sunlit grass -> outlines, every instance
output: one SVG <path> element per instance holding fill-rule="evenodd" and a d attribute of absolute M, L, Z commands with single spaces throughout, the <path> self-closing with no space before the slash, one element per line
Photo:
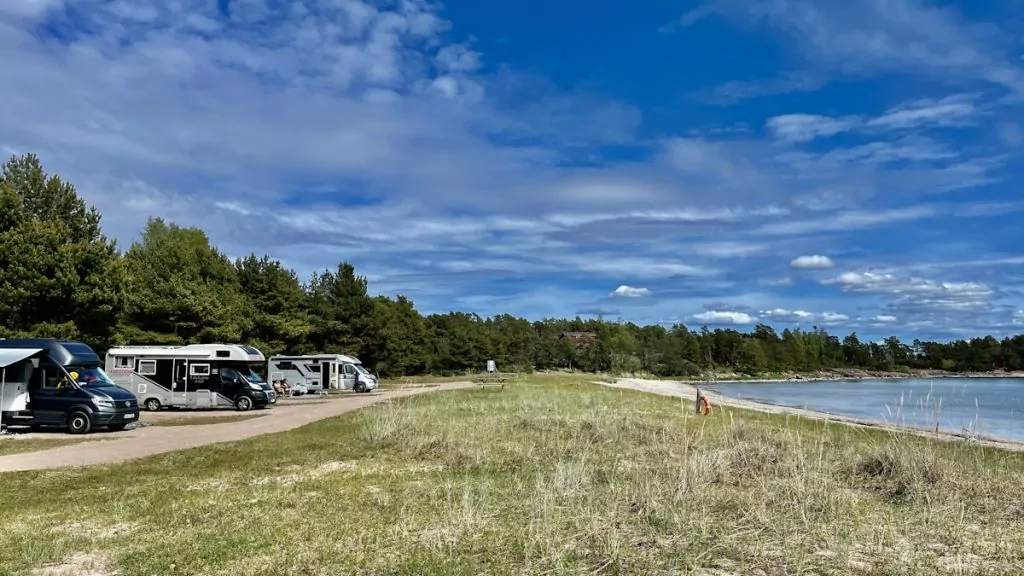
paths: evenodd
<path fill-rule="evenodd" d="M 708 419 L 693 414 L 693 402 L 592 385 L 582 377 L 530 378 L 503 391 L 492 389 L 433 393 L 380 405 L 285 433 L 153 457 L 137 463 L 84 470 L 4 474 L 0 497 L 0 573 L 25 573 L 51 562 L 76 568 L 90 563 L 92 574 L 386 574 L 913 574 L 1019 574 L 1024 563 L 1024 456 L 806 420 L 719 408 Z"/>
<path fill-rule="evenodd" d="M 69 436 L 56 431 L 53 438 L 16 438 L 0 437 L 0 456 L 21 453 L 33 452 L 78 443 L 87 440 L 95 440 L 96 438 L 86 438 L 66 437 Z"/>

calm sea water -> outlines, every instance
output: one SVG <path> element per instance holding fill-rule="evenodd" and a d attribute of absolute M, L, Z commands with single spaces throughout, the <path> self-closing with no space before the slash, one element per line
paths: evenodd
<path fill-rule="evenodd" d="M 802 383 L 777 382 L 773 383 L 722 383 L 705 387 L 723 395 L 782 406 L 801 408 L 880 422 L 933 429 L 938 424 L 940 430 L 948 432 L 969 433 L 1020 440 L 1024 440 L 1024 379 L 968 378 L 943 378 L 935 379 L 848 380 Z"/>

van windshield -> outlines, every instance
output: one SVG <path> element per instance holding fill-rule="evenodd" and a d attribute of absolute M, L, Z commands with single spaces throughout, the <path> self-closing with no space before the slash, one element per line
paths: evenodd
<path fill-rule="evenodd" d="M 241 376 L 250 382 L 257 384 L 264 384 L 265 382 L 261 376 L 255 371 L 252 365 L 244 363 L 233 363 L 225 366 L 225 369 L 233 369 Z"/>
<path fill-rule="evenodd" d="M 106 373 L 99 366 L 69 366 L 65 368 L 69 374 L 74 375 L 78 385 L 82 387 L 110 387 L 115 385 Z"/>
<path fill-rule="evenodd" d="M 361 374 L 368 375 L 369 375 L 369 372 L 360 364 L 354 364 L 355 369 Z"/>
<path fill-rule="evenodd" d="M 264 384 L 266 383 L 260 375 L 251 367 L 246 367 L 246 370 L 242 371 L 243 375 L 251 382 L 259 384 Z"/>

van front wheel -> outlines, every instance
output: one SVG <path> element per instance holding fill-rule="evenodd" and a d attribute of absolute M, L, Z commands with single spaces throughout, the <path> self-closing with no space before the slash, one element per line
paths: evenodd
<path fill-rule="evenodd" d="M 67 425 L 68 431 L 72 434 L 85 434 L 89 432 L 92 426 L 91 417 L 84 411 L 79 410 L 74 412 L 69 416 Z"/>
<path fill-rule="evenodd" d="M 249 411 L 253 406 L 252 399 L 244 395 L 237 398 L 235 404 L 237 411 Z"/>

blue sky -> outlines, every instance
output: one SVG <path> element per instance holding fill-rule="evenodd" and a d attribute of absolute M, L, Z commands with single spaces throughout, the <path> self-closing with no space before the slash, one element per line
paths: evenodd
<path fill-rule="evenodd" d="M 1024 10 L 1015 2 L 716 0 L 701 3 L 539 2 L 307 0 L 10 0 L 0 4 L 0 54 L 5 80 L 0 86 L 0 146 L 4 155 L 37 152 L 48 169 L 69 177 L 104 214 L 105 229 L 127 247 L 151 214 L 202 227 L 229 256 L 269 253 L 303 275 L 350 260 L 380 294 L 406 293 L 422 311 L 508 312 L 532 318 L 596 314 L 638 322 L 750 328 L 758 320 L 780 328 L 819 325 L 840 333 L 946 339 L 988 333 L 1004 335 L 1024 329 L 1024 249 L 1021 152 L 1024 132 Z"/>

